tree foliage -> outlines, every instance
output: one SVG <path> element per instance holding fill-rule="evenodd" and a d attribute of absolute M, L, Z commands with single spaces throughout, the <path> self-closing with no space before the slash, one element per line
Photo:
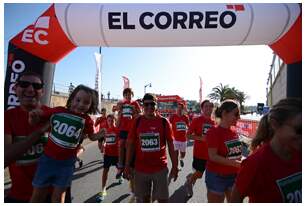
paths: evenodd
<path fill-rule="evenodd" d="M 242 91 L 241 91 L 234 87 L 230 87 L 229 85 L 223 85 L 221 82 L 219 85 L 213 88 L 211 93 L 207 96 L 210 98 L 218 102 L 221 102 L 227 99 L 233 99 L 239 102 L 241 106 L 241 108 L 243 108 L 243 104 L 246 100 L 249 97 Z"/>

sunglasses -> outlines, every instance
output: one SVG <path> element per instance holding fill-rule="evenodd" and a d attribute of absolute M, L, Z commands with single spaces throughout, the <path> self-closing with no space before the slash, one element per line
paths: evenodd
<path fill-rule="evenodd" d="M 35 90 L 43 89 L 41 88 L 43 88 L 43 84 L 41 83 L 37 83 L 25 81 L 18 81 L 17 85 L 18 84 L 21 88 L 28 88 L 31 84 L 32 86 Z"/>
<path fill-rule="evenodd" d="M 148 103 L 144 103 L 142 104 L 146 107 L 150 106 L 153 107 L 157 104 L 155 102 L 152 102 Z"/>

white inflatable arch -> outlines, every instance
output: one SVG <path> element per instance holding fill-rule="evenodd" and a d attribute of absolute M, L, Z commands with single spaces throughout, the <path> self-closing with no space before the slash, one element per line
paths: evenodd
<path fill-rule="evenodd" d="M 82 46 L 129 47 L 172 47 L 195 46 L 258 45 L 262 44 L 269 45 L 275 53 L 282 58 L 285 63 L 290 64 L 301 62 L 302 40 L 302 28 L 301 5 L 297 4 L 188 4 L 182 4 L 52 4 L 34 23 L 23 30 L 10 41 L 5 88 L 5 109 L 16 106 L 18 102 L 11 88 L 19 73 L 30 70 L 43 74 L 48 90 L 45 103 L 49 101 L 55 63 L 77 47 Z"/>

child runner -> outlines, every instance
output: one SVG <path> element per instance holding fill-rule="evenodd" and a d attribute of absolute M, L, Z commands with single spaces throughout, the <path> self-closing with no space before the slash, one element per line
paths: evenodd
<path fill-rule="evenodd" d="M 88 114 L 97 112 L 97 96 L 94 90 L 82 85 L 78 85 L 70 95 L 67 102 L 66 107 L 58 107 L 51 109 L 47 112 L 37 109 L 29 113 L 29 122 L 32 123 L 43 121 L 48 121 L 50 118 L 51 131 L 49 135 L 48 141 L 44 149 L 44 153 L 39 160 L 38 167 L 32 183 L 34 187 L 31 202 L 42 202 L 48 193 L 48 187 L 52 185 L 53 187 L 52 202 L 63 202 L 65 197 L 65 191 L 71 184 L 74 168 L 76 158 L 77 146 L 81 138 L 87 136 L 93 141 L 104 137 L 104 129 L 94 135 L 93 122 Z"/>
<path fill-rule="evenodd" d="M 117 166 L 118 162 L 119 148 L 119 135 L 118 137 L 119 132 L 117 128 L 115 126 L 115 119 L 113 115 L 109 114 L 107 117 L 107 127 L 105 137 L 104 156 L 104 160 L 102 176 L 102 189 L 100 193 L 98 194 L 97 198 L 97 202 L 102 202 L 107 194 L 106 189 L 106 184 L 108 176 L 108 174 L 110 166 Z M 103 149 L 102 144 L 104 144 L 104 141 L 99 141 L 99 148 Z M 119 179 L 119 183 L 122 183 L 122 179 Z"/>

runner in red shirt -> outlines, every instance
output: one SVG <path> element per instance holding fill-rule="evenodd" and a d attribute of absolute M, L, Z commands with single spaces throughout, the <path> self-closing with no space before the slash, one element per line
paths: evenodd
<path fill-rule="evenodd" d="M 202 114 L 198 117 L 193 119 L 190 126 L 188 130 L 188 138 L 194 140 L 193 151 L 193 159 L 192 166 L 195 171 L 187 175 L 185 184 L 187 195 L 190 198 L 193 194 L 193 186 L 198 178 L 202 178 L 203 174 L 205 170 L 206 162 L 208 158 L 207 144 L 206 139 L 206 135 L 208 130 L 215 125 L 214 121 L 211 118 L 212 111 L 214 105 L 208 100 L 204 100 L 201 104 L 201 108 Z"/>
<path fill-rule="evenodd" d="M 144 111 L 144 115 L 139 117 L 134 121 L 128 137 L 127 146 L 127 154 L 124 174 L 127 178 L 131 178 L 131 170 L 130 166 L 133 154 L 135 153 L 136 158 L 135 163 L 135 194 L 137 202 L 150 202 L 151 198 L 152 186 L 153 188 L 152 199 L 161 202 L 167 202 L 169 197 L 168 182 L 167 174 L 168 175 L 166 148 L 168 145 L 168 150 L 172 164 L 172 168 L 169 176 L 169 180 L 173 179 L 176 180 L 178 172 L 177 163 L 177 158 L 174 151 L 173 144 L 173 136 L 170 123 L 167 119 L 157 116 L 155 112 L 157 103 L 156 98 L 153 94 L 146 93 L 143 99 Z"/>
<path fill-rule="evenodd" d="M 95 127 L 95 131 L 99 130 L 103 128 L 105 128 L 106 130 L 107 126 L 106 110 L 106 108 L 102 108 L 101 111 L 101 116 L 97 118 L 94 125 Z M 101 144 L 101 148 L 99 147 L 100 150 L 103 154 L 104 149 L 103 148 L 104 144 Z"/>
<path fill-rule="evenodd" d="M 139 115 L 141 111 L 139 105 L 137 101 L 132 101 L 132 97 L 134 94 L 131 88 L 125 88 L 123 91 L 123 95 L 124 99 L 123 101 L 118 103 L 117 107 L 119 111 L 118 115 L 119 117 L 119 128 L 120 134 L 119 132 L 120 141 L 119 162 L 118 167 L 120 170 L 118 171 L 117 178 L 122 174 L 124 166 L 126 150 L 126 138 L 127 140 L 129 129 L 130 131 L 131 124 L 134 118 Z"/>
<path fill-rule="evenodd" d="M 87 136 L 93 141 L 104 137 L 104 129 L 93 135 L 93 122 L 88 114 L 97 112 L 97 96 L 94 90 L 82 85 L 78 85 L 74 90 L 69 97 L 66 106 L 68 108 L 60 107 L 54 108 L 47 112 L 43 112 L 42 110 L 34 110 L 29 113 L 29 119 L 30 123 L 33 123 L 45 120 L 51 120 L 46 124 L 51 125 L 51 132 L 50 132 L 47 144 L 44 149 L 44 153 L 40 158 L 35 176 L 32 183 L 33 187 L 33 193 L 31 198 L 31 202 L 42 202 L 47 193 L 46 187 L 53 186 L 52 202 L 63 202 L 66 188 L 70 186 L 74 170 L 74 166 L 76 158 L 77 147 L 81 138 Z"/>
<path fill-rule="evenodd" d="M 107 127 L 105 137 L 105 141 L 101 140 L 99 140 L 99 147 L 101 151 L 104 148 L 104 159 L 102 177 L 102 189 L 101 191 L 96 198 L 97 202 L 102 202 L 107 194 L 105 186 L 106 186 L 107 179 L 110 166 L 117 166 L 118 162 L 119 150 L 119 133 L 118 128 L 115 127 L 115 119 L 114 115 L 110 114 L 107 117 Z M 122 183 L 122 179 L 120 179 L 119 181 L 120 185 Z M 106 144 L 103 148 L 101 144 Z"/>
<path fill-rule="evenodd" d="M 249 202 L 265 203 L 276 203 L 280 202 L 289 203 L 302 203 L 302 103 L 300 99 L 292 99 L 283 99 L 274 105 L 264 120 L 262 120 L 262 127 L 259 128 L 261 133 L 268 135 L 261 139 L 264 145 L 242 162 L 242 165 L 234 186 L 231 198 L 231 202 L 242 202 L 245 196 L 249 196 Z M 269 142 L 265 143 L 267 139 Z"/>
<path fill-rule="evenodd" d="M 219 125 L 210 129 L 207 134 L 207 141 L 209 158 L 206 167 L 205 180 L 207 188 L 207 196 L 208 202 L 224 202 L 225 195 L 227 200 L 229 201 L 230 196 L 234 182 L 240 166 L 242 151 L 242 143 L 239 141 L 238 134 L 230 127 L 235 126 L 240 116 L 239 105 L 238 103 L 232 100 L 225 100 L 215 111 L 216 118 L 220 118 L 220 122 Z"/>
<path fill-rule="evenodd" d="M 106 108 L 102 108 L 101 111 L 101 116 L 97 118 L 94 125 L 95 127 L 99 126 L 99 129 L 106 128 L 107 126 L 106 110 Z"/>
<path fill-rule="evenodd" d="M 119 136 L 120 140 L 119 147 L 119 155 L 118 170 L 116 175 L 116 179 L 121 179 L 124 168 L 125 159 L 126 153 L 126 142 L 131 125 L 132 121 L 139 115 L 141 111 L 140 106 L 137 101 L 132 101 L 132 96 L 134 96 L 134 94 L 131 88 L 125 88 L 123 91 L 123 95 L 124 99 L 123 101 L 118 103 L 116 107 L 117 107 L 118 111 L 118 123 L 117 123 L 119 130 Z M 134 187 L 133 178 L 131 178 L 130 181 L 131 197 L 129 201 L 129 202 L 133 202 L 135 198 L 134 195 Z"/>
<path fill-rule="evenodd" d="M 43 106 L 40 102 L 43 92 L 43 83 L 42 78 L 37 74 L 32 72 L 28 72 L 20 75 L 17 80 L 15 86 L 13 87 L 20 103 L 16 108 L 10 109 L 4 112 L 4 166 L 9 168 L 11 183 L 12 184 L 10 190 L 4 200 L 7 203 L 29 202 L 32 194 L 32 182 L 37 166 L 37 161 L 43 152 L 43 144 L 45 144 L 47 140 L 47 134 L 44 134 L 42 124 L 36 125 L 30 125 L 28 122 L 28 115 L 29 111 L 39 108 L 44 111 L 49 109 L 49 107 Z"/>
<path fill-rule="evenodd" d="M 175 152 L 176 150 L 176 155 L 179 156 L 180 156 L 180 166 L 183 167 L 184 167 L 184 163 L 183 159 L 184 159 L 186 153 L 187 143 L 187 130 L 189 126 L 189 123 L 188 116 L 183 114 L 184 110 L 184 105 L 181 103 L 179 103 L 177 109 L 177 113 L 172 115 L 170 118 L 170 123 L 171 123 L 174 135 L 174 142 L 173 140 L 174 148 Z"/>

